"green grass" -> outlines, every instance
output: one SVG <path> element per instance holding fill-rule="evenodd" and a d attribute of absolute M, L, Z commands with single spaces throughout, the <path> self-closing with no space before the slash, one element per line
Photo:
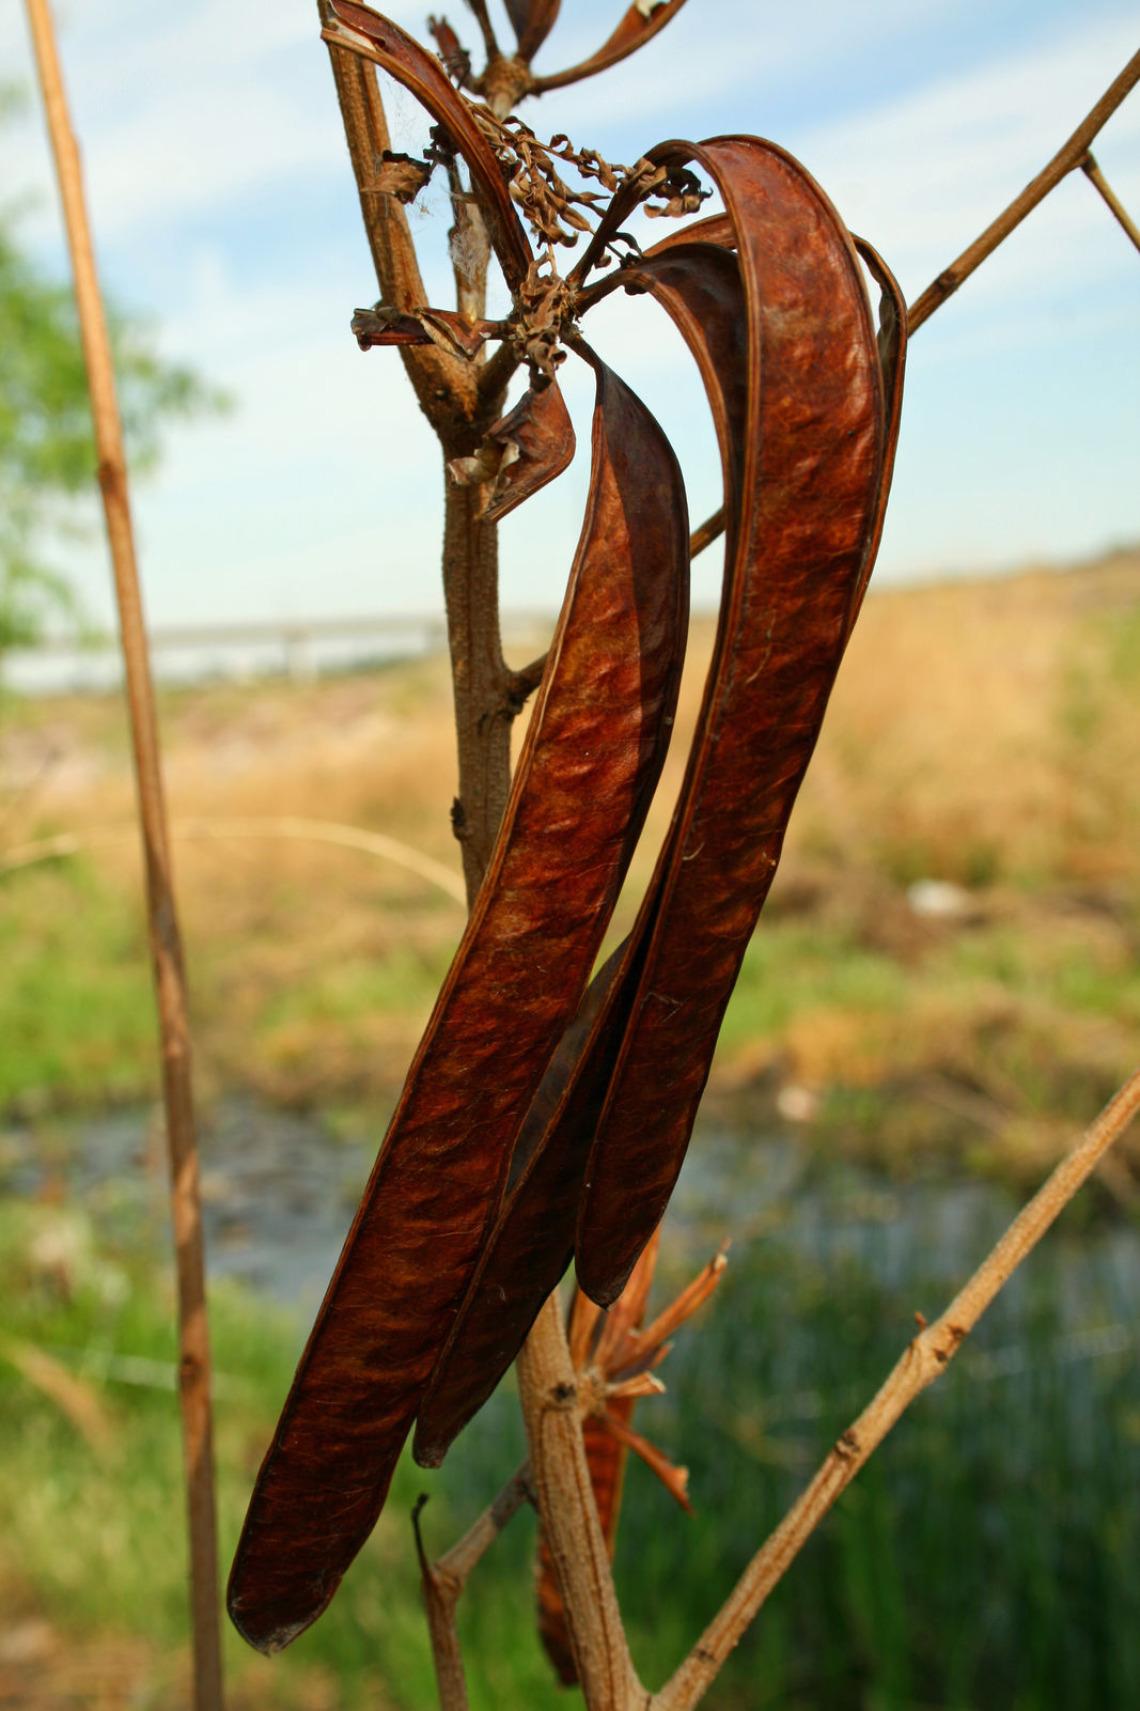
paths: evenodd
<path fill-rule="evenodd" d="M 1140 1696 L 1140 1379 L 1136 1340 L 1093 1359 L 1071 1340 L 1086 1327 L 1135 1327 L 1135 1305 L 1108 1238 L 1081 1236 L 1070 1221 L 993 1310 L 942 1382 L 913 1408 L 790 1571 L 709 1698 L 710 1711 L 912 1711 L 917 1705 L 961 1711 L 1132 1711 Z M 778 1220 L 767 1240 L 742 1243 L 714 1303 L 682 1337 L 664 1370 L 669 1396 L 641 1407 L 637 1425 L 689 1469 L 697 1516 L 687 1519 L 638 1464 L 630 1468 L 616 1570 L 639 1670 L 655 1686 L 678 1662 L 762 1538 L 898 1355 L 919 1306 L 932 1315 L 950 1294 L 950 1273 L 987 1246 L 1001 1210 L 982 1203 L 954 1243 L 953 1265 L 921 1221 L 898 1226 L 889 1262 L 886 1225 L 844 1224 L 841 1207 L 866 1184 L 837 1182 L 821 1236 L 806 1241 Z M 51 1353 L 85 1381 L 112 1427 L 108 1443 L 91 1443 L 54 1399 L 0 1359 L 0 1579 L 20 1586 L 72 1644 L 106 1633 L 139 1634 L 155 1648 L 157 1679 L 185 1642 L 184 1537 L 177 1412 L 173 1392 L 93 1377 L 104 1354 L 174 1362 L 169 1271 L 145 1229 L 109 1248 L 77 1207 L 0 1203 L 0 1287 L 6 1337 Z M 272 1665 L 261 1665 L 230 1633 L 226 1661 L 241 1704 L 302 1708 L 319 1680 L 327 1707 L 377 1705 L 427 1711 L 434 1693 L 408 1516 L 416 1492 L 432 1493 L 424 1518 L 430 1550 L 446 1548 L 513 1470 L 524 1450 L 509 1382 L 434 1476 L 403 1463 L 381 1522 L 325 1617 Z M 301 1327 L 231 1288 L 213 1296 L 222 1551 L 229 1560 L 252 1478 L 299 1351 Z M 476 1572 L 460 1611 L 474 1711 L 549 1711 L 581 1702 L 555 1689 L 533 1628 L 533 1518 L 520 1515 Z"/>
<path fill-rule="evenodd" d="M 154 1646 L 157 1672 L 186 1639 L 185 1542 L 178 1410 L 174 1391 L 100 1376 L 105 1356 L 142 1358 L 174 1371 L 172 1278 L 145 1231 L 109 1250 L 80 1209 L 0 1200 L 0 1295 L 6 1344 L 52 1354 L 94 1398 L 110 1426 L 107 1442 L 89 1440 L 61 1405 L 0 1354 L 0 1569 L 73 1644 L 107 1633 L 139 1635 Z M 436 1704 L 430 1655 L 419 1596 L 409 1514 L 416 1493 L 427 1488 L 434 1497 L 424 1519 L 430 1535 L 443 1549 L 478 1505 L 470 1492 L 449 1493 L 446 1480 L 422 1472 L 404 1460 L 385 1514 L 326 1617 L 274 1664 L 268 1705 L 304 1704 L 305 1683 L 318 1678 L 334 1681 L 337 1706 L 381 1705 L 425 1711 Z M 302 1330 L 294 1320 L 227 1287 L 212 1290 L 212 1348 L 220 1383 L 216 1419 L 222 1559 L 230 1560 L 252 1481 L 298 1356 Z M 553 1686 L 529 1624 L 528 1523 L 524 1520 L 505 1546 L 491 1585 L 476 1592 L 465 1615 L 476 1711 L 492 1711 L 504 1701 L 543 1708 L 566 1704 Z M 257 1661 L 227 1625 L 227 1670 L 239 1686 Z"/>
<path fill-rule="evenodd" d="M 817 1711 L 910 1711 L 922 1705 L 954 1711 L 1089 1711 L 1140 1704 L 1140 1390 L 1136 1342 L 1105 1359 L 1076 1359 L 1067 1336 L 1077 1322 L 1135 1327 L 1135 1307 L 1104 1248 L 1089 1247 L 1074 1273 L 1076 1250 L 1062 1236 L 1030 1262 L 1028 1278 L 999 1301 L 946 1377 L 910 1411 L 793 1566 L 732 1659 L 709 1707 Z M 726 1595 L 745 1562 L 893 1363 L 912 1331 L 915 1308 L 934 1314 L 951 1292 L 946 1276 L 933 1276 L 920 1231 L 912 1233 L 903 1276 L 888 1284 L 884 1260 L 844 1253 L 840 1232 L 813 1255 L 778 1236 L 730 1261 L 728 1277 L 698 1335 L 682 1342 L 664 1372 L 671 1396 L 644 1409 L 638 1423 L 689 1465 L 697 1517 L 686 1520 L 649 1480 L 631 1476 L 619 1548 L 618 1577 L 639 1663 L 647 1680 L 660 1681 Z M 968 1246 L 983 1251 L 985 1215 Z"/>
<path fill-rule="evenodd" d="M 7 875 L 0 882 L 0 1111 L 15 1104 L 33 1110 L 62 1105 L 98 1105 L 144 1096 L 156 1085 L 156 1029 L 141 905 L 107 883 L 81 860 Z"/>

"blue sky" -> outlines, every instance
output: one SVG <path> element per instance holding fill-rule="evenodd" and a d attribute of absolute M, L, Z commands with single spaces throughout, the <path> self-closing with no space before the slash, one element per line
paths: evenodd
<path fill-rule="evenodd" d="M 61 0 L 57 12 L 65 74 L 83 148 L 101 272 L 118 299 L 156 319 L 163 349 L 231 390 L 238 408 L 227 420 L 171 433 L 163 471 L 135 493 L 143 571 L 151 619 L 162 622 L 434 608 L 437 604 L 441 474 L 436 443 L 415 408 L 394 352 L 358 353 L 347 320 L 376 294 L 313 0 L 234 6 L 231 0 L 185 0 L 175 9 L 144 0 Z M 660 138 L 752 130 L 790 148 L 820 180 L 849 224 L 881 248 L 912 299 L 1044 164 L 1140 44 L 1140 13 L 1134 5 L 945 0 L 803 0 L 795 8 L 753 0 L 695 0 L 639 55 L 600 78 L 528 105 L 523 114 L 542 136 L 560 131 L 627 162 Z M 895 489 L 880 560 L 879 581 L 1075 557 L 1140 535 L 1140 258 L 1079 173 L 1057 191 L 914 340 Z M 694 521 L 717 503 L 716 451 L 699 388 L 676 338 L 656 336 L 653 306 L 622 299 L 591 319 L 591 338 L 660 416 L 683 455 Z M 528 608 L 556 605 L 578 532 L 586 459 L 503 526 L 503 602 Z M 0 182 L 5 203 L 28 197 L 24 235 L 50 268 L 64 268 L 56 200 L 37 106 L 0 136 Z M 585 55 L 610 31 L 621 1 L 570 0 L 538 63 L 549 70 Z M 1119 195 L 1140 212 L 1140 92 L 1103 131 L 1096 154 Z M 110 612 L 106 563 L 98 541 L 66 551 L 66 562 L 95 614 Z M 32 79 L 23 8 L 0 6 L 0 81 Z M 447 221 L 439 207 L 416 216 L 425 252 L 441 256 Z M 713 603 L 720 570 L 713 551 L 697 567 L 694 599 Z M 569 385 L 582 439 L 588 431 L 589 383 L 579 376 Z M 397 21 L 421 33 L 427 5 L 392 4 Z M 468 40 L 476 35 L 461 0 L 451 0 L 450 19 Z M 395 126 L 414 140 L 416 115 L 399 101 Z"/>

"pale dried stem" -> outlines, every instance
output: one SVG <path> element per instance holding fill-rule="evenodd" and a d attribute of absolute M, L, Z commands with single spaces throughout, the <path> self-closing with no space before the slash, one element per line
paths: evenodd
<path fill-rule="evenodd" d="M 576 1369 L 582 1369 L 587 1363 L 594 1334 L 603 1309 L 578 1289 L 575 1293 L 568 1337 L 571 1360 Z"/>
<path fill-rule="evenodd" d="M 719 1285 L 727 1264 L 723 1247 L 706 1266 L 635 1340 L 631 1361 L 641 1353 L 655 1350 L 704 1304 Z"/>
<path fill-rule="evenodd" d="M 195 1711 L 220 1711 L 223 1701 L 220 1640 L 209 1346 L 186 988 L 166 821 L 157 726 L 133 536 L 127 472 L 110 348 L 85 203 L 79 152 L 70 123 L 48 0 L 26 0 L 69 243 L 93 422 L 98 470 L 117 597 L 147 883 L 150 946 L 158 1007 L 178 1293 L 179 1375 L 187 1490 Z"/>
<path fill-rule="evenodd" d="M 1109 185 L 1093 155 L 1089 152 L 1080 164 L 1082 170 L 1097 190 L 1108 207 L 1136 248 L 1140 251 L 1140 229 L 1119 200 Z"/>
<path fill-rule="evenodd" d="M 946 269 L 940 274 L 907 311 L 908 332 L 916 330 L 1010 234 L 1068 173 L 1081 165 L 1096 135 L 1140 79 L 1140 55 L 1138 51 L 1051 161 L 990 226 Z"/>
<path fill-rule="evenodd" d="M 914 1338 L 878 1393 L 837 1443 L 806 1490 L 747 1567 L 732 1594 L 668 1684 L 651 1700 L 651 1711 L 688 1711 L 700 1701 L 736 1643 L 821 1520 L 911 1403 L 926 1388 L 943 1373 L 961 1343 L 1025 1257 L 1032 1250 L 1140 1109 L 1140 1073 L 1137 1069 L 1013 1223 L 939 1319 Z"/>
<path fill-rule="evenodd" d="M 725 510 L 723 505 L 691 534 L 689 551 L 690 561 L 694 559 L 723 534 L 725 526 Z"/>
<path fill-rule="evenodd" d="M 375 65 L 346 49 L 329 43 L 329 54 L 346 138 L 382 303 L 403 310 L 422 308 L 427 300 L 407 214 L 396 198 L 375 188 L 377 171 L 383 151 L 392 147 Z M 402 359 L 420 406 L 438 432 L 453 430 L 456 423 L 469 419 L 479 410 L 475 366 L 433 345 L 399 347 Z M 326 14 L 321 0 L 317 6 L 323 22 Z"/>
<path fill-rule="evenodd" d="M 564 1607 L 578 1676 L 589 1711 L 623 1711 L 645 1703 L 647 1697 L 634 1672 L 615 1594 L 606 1543 L 598 1517 L 581 1431 L 576 1377 L 570 1357 L 556 1294 L 547 1300 L 517 1361 L 520 1396 L 530 1449 L 540 1519 Z"/>
<path fill-rule="evenodd" d="M 452 810 L 453 828 L 460 843 L 469 904 L 473 903 L 493 848 L 510 790 L 510 731 L 517 707 L 509 692 L 510 675 L 502 657 L 499 624 L 497 527 L 482 516 L 482 488 L 458 486 L 445 477 L 445 524 L 443 571 L 458 748 L 458 795 Z"/>
<path fill-rule="evenodd" d="M 446 1553 L 432 1564 L 424 1549 L 420 1516 L 427 1499 L 422 1496 L 413 1511 L 413 1523 L 421 1574 L 422 1590 L 442 1711 L 468 1711 L 467 1689 L 456 1618 L 458 1603 L 472 1570 L 520 1508 L 533 1498 L 530 1461 L 522 1466 L 464 1536 Z"/>

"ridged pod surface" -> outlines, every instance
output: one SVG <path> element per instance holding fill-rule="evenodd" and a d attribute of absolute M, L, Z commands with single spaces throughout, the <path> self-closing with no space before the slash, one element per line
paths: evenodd
<path fill-rule="evenodd" d="M 697 160 L 716 179 L 728 211 L 677 235 L 582 295 L 588 302 L 620 285 L 655 296 L 682 332 L 702 371 L 721 447 L 726 504 L 726 572 L 720 623 L 694 744 L 674 819 L 633 933 L 594 983 L 526 1123 L 527 1148 L 422 1405 L 414 1447 L 419 1460 L 433 1465 L 499 1381 L 577 1245 L 579 1282 L 602 1305 L 614 1301 L 664 1210 L 683 1160 L 727 1000 L 773 875 L 794 799 L 816 741 L 834 677 L 873 563 L 887 498 L 901 391 L 901 339 L 896 336 L 881 370 L 866 294 L 850 236 L 813 179 L 781 150 L 753 138 L 725 138 L 700 146 L 666 144 L 650 156 L 671 164 Z M 899 330 L 891 278 L 871 251 L 885 292 L 884 328 Z M 618 197 L 605 225 L 615 227 L 625 212 Z"/>
<path fill-rule="evenodd" d="M 663 762 L 676 699 L 687 623 L 687 516 L 680 474 L 668 443 L 647 410 L 604 365 L 598 364 L 590 500 L 570 584 L 492 860 L 456 956 L 420 1046 L 255 1487 L 231 1577 L 228 1608 L 241 1633 L 263 1651 L 284 1646 L 322 1611 L 381 1510 L 396 1460 L 496 1209 L 519 1127 L 585 987 Z"/>

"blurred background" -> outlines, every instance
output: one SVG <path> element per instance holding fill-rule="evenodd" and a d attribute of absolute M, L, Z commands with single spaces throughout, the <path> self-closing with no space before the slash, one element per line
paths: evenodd
<path fill-rule="evenodd" d="M 762 1537 L 896 1358 L 920 1309 L 931 1317 L 1140 1056 L 1140 315 L 1140 260 L 1082 175 L 1071 176 L 913 341 L 896 482 L 880 561 L 723 1035 L 697 1138 L 665 1230 L 661 1297 L 732 1237 L 728 1279 L 666 1363 L 667 1398 L 643 1406 L 637 1425 L 689 1469 L 696 1518 L 680 1515 L 640 1466 L 630 1471 L 616 1567 L 639 1667 L 654 1685 L 682 1655 Z M 438 451 L 391 352 L 358 352 L 347 321 L 376 295 L 315 6 L 74 0 L 58 9 L 60 41 L 134 432 L 141 567 L 153 628 L 203 1104 L 207 1233 L 215 1299 L 223 1540 L 228 1559 L 255 1468 L 464 919 L 448 811 L 456 784 L 438 574 Z M 184 1705 L 184 1555 L 163 1137 L 125 721 L 117 686 L 109 576 L 94 503 L 62 237 L 21 8 L 0 11 L 0 1584 L 0 1698 L 15 1707 Z M 913 1409 L 795 1566 L 709 1699 L 709 1706 L 978 1711 L 1140 1704 L 1140 1135 L 1111 1156 L 937 1388 Z M 1091 4 L 805 4 L 789 13 L 732 0 L 694 0 L 638 57 L 530 107 L 527 122 L 629 162 L 663 136 L 753 130 L 791 149 L 916 296 L 1044 164 L 1137 47 L 1134 8 Z M 231 1645 L 235 1706 L 427 1708 L 434 1700 L 407 1510 L 423 1489 L 430 1548 L 443 1549 L 511 1474 L 523 1452 L 510 1379 L 436 1475 L 410 1467 L 327 1618 L 272 1665 Z M 464 1602 L 473 1706 L 566 1704 L 533 1635 L 530 1517 L 521 1516 L 482 1565 Z M 719 503 L 712 425 L 682 349 L 642 305 L 624 300 L 591 318 L 591 335 L 661 418 L 683 457 L 694 523 Z M 574 549 L 585 486 L 584 460 L 503 527 L 505 638 L 514 665 L 542 650 Z M 695 565 L 693 628 L 675 751 L 614 930 L 631 920 L 676 790 L 710 648 L 721 566 L 717 547 Z M 1140 99 L 1133 97 L 1101 133 L 1096 158 L 1127 207 L 1140 209 Z M 610 32 L 616 8 L 567 4 L 538 68 L 576 61 Z M 413 213 L 430 281 L 445 304 L 446 207 Z M 395 147 L 416 143 L 417 115 L 395 98 Z M 584 440 L 591 388 L 571 375 L 569 397 Z M 382 857 L 360 833 L 399 839 L 411 865 Z M 423 36 L 422 12 L 393 4 L 395 18 Z"/>

